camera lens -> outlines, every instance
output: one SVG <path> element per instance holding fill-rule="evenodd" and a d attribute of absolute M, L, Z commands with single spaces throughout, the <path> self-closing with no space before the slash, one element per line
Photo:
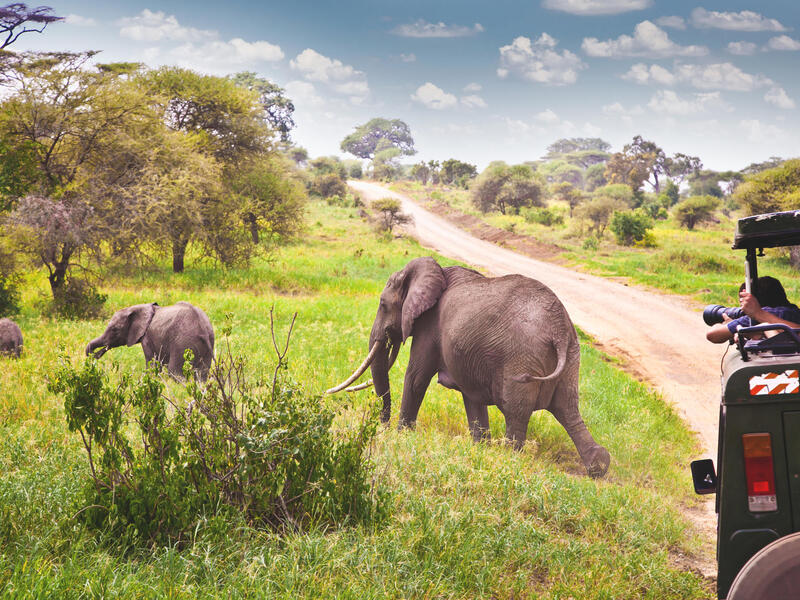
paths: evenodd
<path fill-rule="evenodd" d="M 731 319 L 736 319 L 744 315 L 741 307 L 727 307 L 720 305 L 708 305 L 703 312 L 703 319 L 706 324 L 710 326 L 724 321 L 723 315 L 727 315 Z"/>

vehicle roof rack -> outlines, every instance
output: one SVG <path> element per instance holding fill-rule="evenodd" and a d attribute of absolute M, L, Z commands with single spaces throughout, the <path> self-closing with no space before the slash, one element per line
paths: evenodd
<path fill-rule="evenodd" d="M 732 247 L 734 249 L 750 249 L 786 246 L 800 245 L 800 210 L 795 210 L 750 216 L 738 220 L 737 229 Z"/>

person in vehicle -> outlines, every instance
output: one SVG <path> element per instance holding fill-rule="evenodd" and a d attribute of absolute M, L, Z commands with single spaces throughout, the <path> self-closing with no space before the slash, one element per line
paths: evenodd
<path fill-rule="evenodd" d="M 800 330 L 800 308 L 789 301 L 782 285 L 778 279 L 767 276 L 757 278 L 757 295 L 746 292 L 744 283 L 741 285 L 739 294 L 740 304 L 745 315 L 736 319 L 730 319 L 727 315 L 723 314 L 724 321 L 710 327 L 706 335 L 708 340 L 715 343 L 733 342 L 737 330 L 741 327 L 748 327 L 753 324 L 753 320 L 760 324 L 769 323 L 781 323 Z M 768 337 L 778 332 L 767 332 Z"/>

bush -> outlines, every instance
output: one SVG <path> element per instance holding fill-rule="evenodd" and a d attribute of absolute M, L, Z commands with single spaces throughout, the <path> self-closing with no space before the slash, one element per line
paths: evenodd
<path fill-rule="evenodd" d="M 581 247 L 585 250 L 596 251 L 599 247 L 599 239 L 594 236 L 589 236 L 584 239 Z"/>
<path fill-rule="evenodd" d="M 348 191 L 345 182 L 337 174 L 331 173 L 317 175 L 312 182 L 311 192 L 323 198 L 328 198 L 334 196 L 344 197 Z"/>
<path fill-rule="evenodd" d="M 674 214 L 677 221 L 691 231 L 700 222 L 714 220 L 713 213 L 721 202 L 718 198 L 711 196 L 692 196 L 678 203 L 674 208 Z"/>
<path fill-rule="evenodd" d="M 610 197 L 602 196 L 598 196 L 578 206 L 575 210 L 575 216 L 583 222 L 588 222 L 588 233 L 601 239 L 605 230 L 612 215 L 616 211 L 624 210 L 626 206 L 621 200 Z"/>
<path fill-rule="evenodd" d="M 526 210 L 522 213 L 527 223 L 538 223 L 550 227 L 556 225 L 560 225 L 564 223 L 564 214 L 554 207 L 550 207 L 540 208 L 534 207 Z"/>
<path fill-rule="evenodd" d="M 88 281 L 71 277 L 60 287 L 53 291 L 53 298 L 51 306 L 53 313 L 60 317 L 68 319 L 87 319 L 96 318 L 102 315 L 104 305 L 107 299 L 107 295 L 101 293 Z"/>
<path fill-rule="evenodd" d="M 615 212 L 612 217 L 609 227 L 615 235 L 617 243 L 626 246 L 630 246 L 637 242 L 644 240 L 648 232 L 653 226 L 653 219 L 643 211 L 639 210 L 631 211 Z"/>
<path fill-rule="evenodd" d="M 394 226 L 410 223 L 412 221 L 412 217 L 401 211 L 401 203 L 396 199 L 388 197 L 371 202 L 371 208 L 378 212 L 375 223 L 377 230 L 380 232 L 392 233 Z"/>
<path fill-rule="evenodd" d="M 373 521 L 384 517 L 388 508 L 388 493 L 376 487 L 369 452 L 377 430 L 377 411 L 367 415 L 353 428 L 332 427 L 336 413 L 318 398 L 302 393 L 296 386 L 279 384 L 277 374 L 270 386 L 250 386 L 242 359 L 234 358 L 229 351 L 213 363 L 206 386 L 193 382 L 190 368 L 186 368 L 188 402 L 175 397 L 177 385 L 168 390 L 153 368 L 147 370 L 137 379 L 127 374 L 115 381 L 91 357 L 76 368 L 64 359 L 49 382 L 49 390 L 63 395 L 68 428 L 79 432 L 87 453 L 90 470 L 80 515 L 89 528 L 103 533 L 126 548 L 141 545 L 186 545 L 209 523 L 222 519 L 282 531 Z"/>
<path fill-rule="evenodd" d="M 19 310 L 19 293 L 15 281 L 10 277 L 0 275 L 0 318 L 16 314 Z"/>

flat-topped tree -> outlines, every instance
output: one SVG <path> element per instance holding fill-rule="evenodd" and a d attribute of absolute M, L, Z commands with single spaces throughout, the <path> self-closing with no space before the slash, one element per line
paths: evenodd
<path fill-rule="evenodd" d="M 65 19 L 52 14 L 53 8 L 42 6 L 29 9 L 25 3 L 13 3 L 8 5 L 0 7 L 0 50 L 5 48 L 15 42 L 22 34 L 30 32 L 43 32 L 48 24 Z"/>
<path fill-rule="evenodd" d="M 375 118 L 364 124 L 356 127 L 355 131 L 342 140 L 340 147 L 343 151 L 364 159 L 373 159 L 376 153 L 393 147 L 398 149 L 404 155 L 415 155 L 414 141 L 411 135 L 409 126 L 401 120 L 395 119 Z"/>

